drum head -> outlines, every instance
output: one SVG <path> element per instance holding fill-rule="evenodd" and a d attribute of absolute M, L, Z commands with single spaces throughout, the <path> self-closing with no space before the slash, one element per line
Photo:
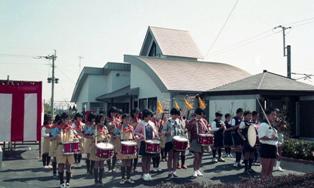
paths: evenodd
<path fill-rule="evenodd" d="M 109 150 L 114 148 L 115 147 L 111 144 L 109 143 L 104 143 L 100 142 L 102 143 L 98 143 L 97 142 L 96 147 L 103 150 Z"/>
<path fill-rule="evenodd" d="M 147 140 L 144 142 L 151 144 L 160 144 L 160 141 L 156 140 Z"/>
<path fill-rule="evenodd" d="M 133 141 L 122 141 L 121 143 L 122 145 L 135 146 L 137 145 L 137 143 Z"/>
<path fill-rule="evenodd" d="M 254 125 L 251 125 L 248 129 L 248 142 L 251 147 L 254 147 L 256 143 L 256 139 L 257 135 L 256 134 L 256 130 Z"/>
<path fill-rule="evenodd" d="M 174 136 L 173 139 L 180 142 L 187 142 L 188 140 L 188 139 L 182 136 Z"/>

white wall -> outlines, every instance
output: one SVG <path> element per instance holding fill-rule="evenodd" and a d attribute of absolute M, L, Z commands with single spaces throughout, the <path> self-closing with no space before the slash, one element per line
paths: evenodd
<path fill-rule="evenodd" d="M 108 74 L 107 84 L 107 88 L 106 92 L 109 93 L 124 87 L 130 85 L 130 72 L 128 71 L 112 71 Z M 117 77 L 117 72 L 120 75 L 118 76 Z"/>
<path fill-rule="evenodd" d="M 131 88 L 135 88 L 139 87 L 140 88 L 139 93 L 139 99 L 143 98 L 147 98 L 156 97 L 168 106 L 170 102 L 170 96 L 169 92 L 161 92 L 157 85 L 154 82 L 149 75 L 140 68 L 137 66 L 133 64 L 131 64 Z"/>
<path fill-rule="evenodd" d="M 215 117 L 215 112 L 220 111 L 224 114 L 227 113 L 231 113 L 229 114 L 235 115 L 235 113 L 238 108 L 242 108 L 245 112 L 245 110 L 249 110 L 251 111 L 256 110 L 256 103 L 257 105 L 256 96 L 254 95 L 237 95 L 233 96 L 231 95 L 229 96 L 208 96 L 207 98 L 209 101 L 209 117 L 210 121 L 214 119 Z"/>
<path fill-rule="evenodd" d="M 85 82 L 83 84 L 83 86 L 82 86 L 76 102 L 77 108 L 79 112 L 81 112 L 83 108 L 83 104 L 81 103 L 88 102 L 88 91 L 89 93 L 87 81 L 86 79 Z"/>
<path fill-rule="evenodd" d="M 106 91 L 106 80 L 107 80 L 105 76 L 103 75 L 88 75 L 86 82 L 88 83 L 88 101 L 91 102 L 98 102 L 94 99 L 97 97 L 104 94 Z"/>

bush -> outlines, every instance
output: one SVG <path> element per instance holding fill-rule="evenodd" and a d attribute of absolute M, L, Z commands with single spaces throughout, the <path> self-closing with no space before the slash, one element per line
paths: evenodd
<path fill-rule="evenodd" d="M 294 139 L 289 139 L 285 141 L 283 145 L 282 155 L 286 157 L 299 159 L 310 160 L 314 161 L 314 155 L 313 157 L 314 147 L 314 143 L 312 142 L 302 140 Z"/>
<path fill-rule="evenodd" d="M 311 174 L 306 174 L 302 176 L 293 175 L 281 176 L 275 177 L 270 180 L 266 181 L 262 181 L 259 179 L 252 179 L 238 183 L 232 184 L 217 184 L 215 185 L 207 183 L 198 183 L 196 182 L 183 184 L 181 185 L 176 185 L 169 183 L 161 184 L 155 187 L 158 188 L 293 188 L 308 187 L 306 188 L 314 187 L 314 173 L 309 173 Z"/>

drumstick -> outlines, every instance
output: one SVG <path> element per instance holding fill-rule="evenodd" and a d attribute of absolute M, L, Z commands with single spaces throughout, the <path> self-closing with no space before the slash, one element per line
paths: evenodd
<path fill-rule="evenodd" d="M 95 134 L 95 145 L 97 145 L 97 123 L 95 126 L 94 136 Z"/>

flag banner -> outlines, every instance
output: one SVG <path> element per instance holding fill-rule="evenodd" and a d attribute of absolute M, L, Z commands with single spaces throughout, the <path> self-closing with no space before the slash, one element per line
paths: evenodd
<path fill-rule="evenodd" d="M 15 81 L 0 81 L 0 128 L 1 132 L 0 137 L 0 141 L 39 141 L 41 136 L 42 105 L 42 82 Z"/>

